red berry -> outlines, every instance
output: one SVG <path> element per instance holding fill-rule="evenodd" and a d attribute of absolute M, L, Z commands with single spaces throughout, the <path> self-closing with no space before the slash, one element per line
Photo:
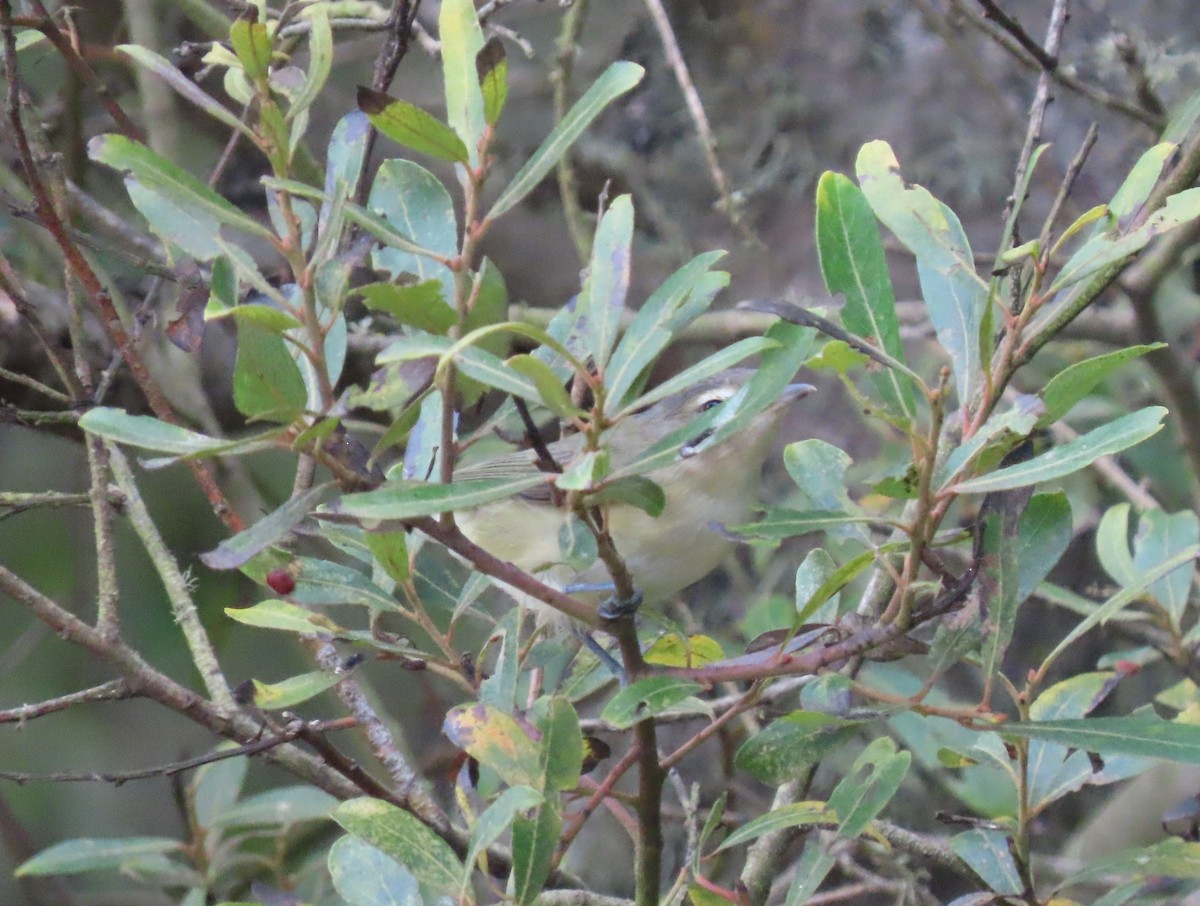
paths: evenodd
<path fill-rule="evenodd" d="M 295 579 L 291 573 L 286 569 L 282 568 L 275 568 L 268 572 L 266 579 L 266 584 L 275 592 L 280 595 L 288 595 L 295 589 L 296 583 Z"/>

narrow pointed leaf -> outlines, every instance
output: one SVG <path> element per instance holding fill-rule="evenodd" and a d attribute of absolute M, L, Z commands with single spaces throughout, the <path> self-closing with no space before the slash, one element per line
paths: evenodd
<path fill-rule="evenodd" d="M 473 0 L 443 0 L 439 16 L 439 35 L 441 42 L 442 69 L 448 122 L 468 151 L 470 162 L 474 165 L 478 159 L 479 143 L 484 131 L 484 104 L 476 64 L 477 57 L 484 46 L 484 40 Z"/>
<path fill-rule="evenodd" d="M 350 833 L 380 850 L 407 868 L 420 883 L 440 893 L 456 895 L 464 868 L 451 847 L 417 818 L 402 809 L 377 799 L 364 797 L 342 803 L 333 814 L 333 818 Z"/>
<path fill-rule="evenodd" d="M 826 285 L 831 293 L 844 293 L 846 302 L 840 314 L 847 329 L 881 347 L 895 360 L 905 362 L 905 354 L 900 335 L 893 290 L 875 217 L 861 190 L 842 174 L 827 172 L 821 176 L 817 189 L 817 238 L 820 263 Z M 891 368 L 871 375 L 873 382 L 886 402 L 899 414 L 911 419 L 916 413 L 911 381 Z"/>
<path fill-rule="evenodd" d="M 483 100 L 485 122 L 493 126 L 498 120 L 503 110 L 507 96 L 508 63 L 504 44 L 498 36 L 492 36 L 484 45 L 476 57 L 476 68 Z"/>
<path fill-rule="evenodd" d="M 252 142 L 257 143 L 257 138 L 254 132 L 238 115 L 226 108 L 193 82 L 168 60 L 156 53 L 138 45 L 126 44 L 115 47 L 116 51 L 132 59 L 165 80 L 178 93 L 216 119 L 240 133 Z"/>
<path fill-rule="evenodd" d="M 327 80 L 332 69 L 333 53 L 333 40 L 329 20 L 329 15 L 326 4 L 310 4 L 301 15 L 310 21 L 310 29 L 308 42 L 309 54 L 309 62 L 304 84 L 301 89 L 292 99 L 287 115 L 287 120 L 293 120 L 309 109 L 319 95 Z"/>
<path fill-rule="evenodd" d="M 334 512 L 357 517 L 364 520 L 404 520 L 472 507 L 511 496 L 547 482 L 547 475 L 538 474 L 524 477 L 457 481 L 451 484 L 441 484 L 413 482 L 345 496 L 329 508 Z"/>
<path fill-rule="evenodd" d="M 615 341 L 629 286 L 631 271 L 631 246 L 634 220 L 631 196 L 623 195 L 615 199 L 600 221 L 596 231 L 588 275 L 578 302 L 585 341 L 596 367 L 603 373 Z"/>
<path fill-rule="evenodd" d="M 1082 400 L 1105 378 L 1129 362 L 1166 345 L 1162 343 L 1154 343 L 1129 347 L 1074 363 L 1051 377 L 1041 393 L 1046 409 L 1038 421 L 1039 426 L 1052 424 L 1069 412 L 1074 405 Z"/>
<path fill-rule="evenodd" d="M 464 163 L 468 160 L 467 148 L 453 130 L 422 109 L 408 102 L 391 97 L 385 93 L 363 86 L 358 86 L 357 104 L 381 133 L 404 146 L 449 162 Z"/>
<path fill-rule="evenodd" d="M 1117 453 L 1141 442 L 1159 431 L 1167 411 L 1164 407 L 1147 407 L 1102 426 L 1030 460 L 957 484 L 950 489 L 957 493 L 984 493 L 1031 485 L 1072 474 L 1090 465 L 1102 456 Z"/>
<path fill-rule="evenodd" d="M 160 156 L 144 145 L 116 133 L 93 137 L 88 144 L 88 152 L 91 159 L 133 176 L 146 188 L 162 195 L 183 207 L 192 206 L 220 222 L 252 234 L 269 238 L 273 235 L 269 229 L 243 212 L 200 180 L 169 160 Z"/>
<path fill-rule="evenodd" d="M 611 65 L 592 85 L 564 117 L 503 191 L 488 213 L 488 220 L 497 218 L 515 206 L 538 185 L 572 144 L 611 101 L 632 89 L 642 78 L 645 69 L 631 62 L 616 62 Z"/>

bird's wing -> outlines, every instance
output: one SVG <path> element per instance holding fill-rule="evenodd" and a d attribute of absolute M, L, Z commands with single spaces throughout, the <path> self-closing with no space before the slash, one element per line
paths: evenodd
<path fill-rule="evenodd" d="M 522 450 L 497 456 L 455 469 L 455 480 L 505 478 L 519 478 L 534 474 L 537 470 L 538 455 L 532 450 Z M 573 457 L 579 443 L 568 440 L 547 445 L 550 454 L 559 465 L 565 468 Z M 550 502 L 552 496 L 549 484 L 536 486 L 515 496 L 534 502 Z"/>

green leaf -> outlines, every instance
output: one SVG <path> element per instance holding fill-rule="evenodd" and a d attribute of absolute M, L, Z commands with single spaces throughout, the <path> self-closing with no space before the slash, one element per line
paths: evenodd
<path fill-rule="evenodd" d="M 781 806 L 738 827 L 723 841 L 715 852 L 719 852 L 756 839 L 764 834 L 795 827 L 818 825 L 825 826 L 836 824 L 837 817 L 826 803 L 817 801 L 804 801 Z"/>
<path fill-rule="evenodd" d="M 289 500 L 255 524 L 223 542 L 215 549 L 201 555 L 201 559 L 210 569 L 227 570 L 239 567 L 265 548 L 276 543 L 285 536 L 331 494 L 335 483 L 327 482 L 316 486 L 304 494 Z"/>
<path fill-rule="evenodd" d="M 815 548 L 807 554 L 795 574 L 795 604 L 797 613 L 806 610 L 809 600 L 830 580 L 837 568 L 837 564 L 827 551 L 822 548 Z M 837 618 L 840 593 L 834 595 L 806 619 L 813 622 L 831 622 Z"/>
<path fill-rule="evenodd" d="M 653 676 L 638 680 L 623 688 L 607 703 L 602 712 L 601 719 L 615 728 L 622 729 L 628 728 L 639 722 L 668 710 L 703 689 L 699 684 L 668 676 Z"/>
<path fill-rule="evenodd" d="M 547 801 L 532 818 L 517 817 L 514 821 L 512 832 L 513 864 L 512 886 L 515 904 L 522 906 L 533 903 L 545 884 L 548 877 L 553 854 L 561 837 L 562 819 L 556 803 Z"/>
<path fill-rule="evenodd" d="M 557 695 L 549 697 L 546 715 L 537 724 L 543 735 L 540 743 L 541 755 L 540 770 L 547 792 L 573 789 L 578 784 L 582 767 L 584 742 L 577 713 L 567 698 Z"/>
<path fill-rule="evenodd" d="M 815 711 L 795 711 L 773 723 L 747 740 L 737 752 L 734 763 L 768 785 L 778 785 L 796 777 L 809 767 L 820 762 L 828 754 L 845 746 L 855 734 L 862 721 L 850 720 Z"/>
<path fill-rule="evenodd" d="M 507 367 L 532 380 L 536 388 L 538 398 L 553 413 L 563 418 L 572 418 L 583 414 L 579 408 L 573 404 L 569 394 L 556 374 L 546 363 L 530 355 L 522 354 L 510 358 L 504 363 Z"/>
<path fill-rule="evenodd" d="M 905 355 L 895 308 L 894 294 L 875 218 L 861 190 L 844 175 L 827 171 L 821 177 L 817 187 L 817 245 L 823 277 L 830 293 L 844 293 L 846 302 L 840 313 L 844 326 L 853 333 L 884 349 L 892 358 L 903 363 Z M 874 384 L 890 408 L 908 419 L 915 418 L 916 410 L 911 381 L 891 368 L 871 374 Z"/>
<path fill-rule="evenodd" d="M 564 472 L 555 477 L 555 485 L 563 490 L 587 491 L 600 484 L 608 475 L 611 467 L 610 456 L 607 449 L 588 451 L 574 458 Z"/>
<path fill-rule="evenodd" d="M 447 713 L 443 725 L 443 731 L 450 740 L 496 774 L 509 786 L 529 786 L 539 789 L 543 786 L 541 755 L 539 747 L 512 717 L 496 708 L 485 704 L 459 705 Z"/>
<path fill-rule="evenodd" d="M 289 121 L 294 120 L 308 109 L 316 99 L 327 81 L 332 68 L 333 56 L 333 41 L 328 9 L 325 4 L 313 4 L 305 8 L 303 15 L 310 23 L 308 44 L 309 54 L 309 62 L 304 84 L 291 101 L 287 115 Z"/>
<path fill-rule="evenodd" d="M 645 651 L 643 656 L 647 663 L 671 667 L 698 667 L 721 660 L 725 655 L 719 643 L 710 637 L 703 635 L 693 635 L 685 637 L 675 632 L 668 632 L 659 636 Z"/>
<path fill-rule="evenodd" d="M 206 308 L 204 315 L 206 321 L 227 317 L 231 317 L 238 321 L 248 321 L 268 332 L 281 335 L 290 330 L 303 327 L 302 322 L 287 312 L 272 305 L 261 303 L 246 303 L 226 309 L 214 309 L 211 305 Z"/>
<path fill-rule="evenodd" d="M 1143 206 L 1164 172 L 1164 168 L 1179 146 L 1174 142 L 1164 141 L 1146 150 L 1132 168 L 1108 206 L 1114 221 L 1120 221 L 1135 213 Z"/>
<path fill-rule="evenodd" d="M 847 775 L 833 790 L 827 805 L 840 819 L 839 836 L 846 838 L 857 837 L 890 800 L 898 789 L 911 760 L 909 752 L 895 752 L 895 743 L 889 737 L 879 737 L 866 747 Z M 835 863 L 826 846 L 817 838 L 811 838 L 805 845 L 787 896 L 788 905 L 805 903 L 820 885 Z"/>
<path fill-rule="evenodd" d="M 675 324 L 678 314 L 695 297 L 700 296 L 705 276 L 711 276 L 710 268 L 726 253 L 717 251 L 697 256 L 665 280 L 638 310 L 613 354 L 612 359 L 605 371 L 606 408 L 610 413 L 618 410 L 639 376 L 671 340 L 673 331 L 684 325 Z M 705 287 L 714 291 L 703 294 L 701 311 L 710 303 L 717 290 L 728 282 L 728 275 L 720 275 L 724 278 L 717 286 Z"/>
<path fill-rule="evenodd" d="M 870 743 L 860 755 L 846 776 L 831 793 L 828 804 L 840 820 L 839 834 L 844 837 L 856 837 L 865 830 L 868 822 L 881 812 L 898 790 L 911 762 L 911 754 L 905 750 L 897 752 L 895 742 L 888 737 L 879 737 Z M 863 771 L 869 771 L 864 778 Z"/>
<path fill-rule="evenodd" d="M 1131 716 L 1006 723 L 996 729 L 1003 735 L 1038 739 L 1102 754 L 1120 754 L 1148 757 L 1183 763 L 1200 764 L 1200 726 L 1166 721 L 1150 716 Z"/>
<path fill-rule="evenodd" d="M 1144 408 L 1106 424 L 1030 460 L 955 485 L 950 489 L 956 493 L 985 493 L 1032 485 L 1068 475 L 1087 467 L 1102 456 L 1117 453 L 1141 442 L 1159 431 L 1167 411 L 1164 407 L 1153 406 Z"/>
<path fill-rule="evenodd" d="M 969 404 L 980 391 L 982 384 L 981 330 L 988 303 L 987 290 L 982 287 L 974 270 L 966 271 L 958 267 L 946 273 L 918 261 L 918 273 L 922 294 L 939 342 L 950 356 L 959 398 L 964 405 Z M 952 211 L 946 207 L 946 215 L 961 233 L 962 228 Z"/>
<path fill-rule="evenodd" d="M 1060 560 L 1071 540 L 1073 528 L 1071 505 L 1065 494 L 1057 492 L 1050 494 L 1040 494 L 1033 496 L 1020 520 L 1015 555 L 1017 562 L 1017 602 L 1022 602 L 1030 596 L 1039 584 Z"/>
<path fill-rule="evenodd" d="M 209 437 L 149 416 L 131 415 L 120 409 L 105 407 L 97 407 L 86 412 L 79 420 L 80 427 L 107 440 L 146 449 L 175 454 L 199 454 L 228 445 L 228 440 Z"/>
<path fill-rule="evenodd" d="M 220 235 L 221 227 L 220 222 L 203 209 L 179 204 L 175 200 L 145 186 L 133 176 L 126 176 L 125 181 L 126 189 L 134 206 L 145 219 L 150 230 L 165 242 L 172 243 L 198 261 L 207 261 L 219 257 L 223 251 Z"/>
<path fill-rule="evenodd" d="M 181 841 L 162 837 L 131 837 L 127 838 L 81 838 L 62 841 L 43 850 L 14 869 L 15 877 L 73 874 L 98 870 L 122 870 L 128 865 L 148 856 L 185 851 L 186 846 Z"/>
<path fill-rule="evenodd" d="M 360 287 L 354 291 L 360 293 L 367 308 L 384 312 L 404 325 L 438 335 L 445 335 L 451 326 L 457 322 L 457 315 L 445 300 L 444 285 L 440 279 L 428 279 L 423 281 L 406 285 L 400 285 L 390 282 L 378 282 Z"/>
<path fill-rule="evenodd" d="M 514 177 L 493 205 L 487 216 L 487 220 L 494 220 L 514 207 L 539 184 L 573 143 L 611 101 L 632 89 L 642 78 L 644 71 L 642 67 L 630 62 L 615 62 L 603 73 L 567 113 L 541 145 Z"/>
<path fill-rule="evenodd" d="M 392 596 L 372 582 L 366 575 L 346 565 L 309 557 L 302 557 L 295 561 L 297 566 L 295 574 L 296 586 L 289 597 L 295 602 L 301 604 L 358 604 L 367 606 L 376 611 L 397 609 Z"/>
<path fill-rule="evenodd" d="M 770 508 L 761 521 L 727 527 L 730 531 L 747 539 L 780 540 L 858 523 L 876 521 L 875 517 L 848 515 L 842 512 L 823 510 L 800 511 L 782 508 Z"/>
<path fill-rule="evenodd" d="M 1001 895 L 1020 895 L 1025 888 L 1010 850 L 1008 837 L 1002 831 L 974 828 L 951 837 L 950 847 L 980 878 L 994 892 Z"/>
<path fill-rule="evenodd" d="M 1127 502 L 1111 506 L 1102 517 L 1096 531 L 1096 552 L 1101 565 L 1113 580 L 1122 585 L 1128 585 L 1136 582 L 1141 572 L 1136 565 L 1130 551 L 1128 519 L 1131 507 Z"/>
<path fill-rule="evenodd" d="M 598 556 L 598 546 L 594 535 L 586 523 L 572 512 L 563 522 L 558 531 L 560 561 L 577 572 L 581 572 L 595 562 Z"/>
<path fill-rule="evenodd" d="M 351 906 L 422 906 L 419 883 L 407 869 L 378 849 L 348 834 L 335 841 L 329 851 L 327 862 L 331 880 L 336 891 Z"/>
<path fill-rule="evenodd" d="M 195 821 L 201 828 L 210 829 L 217 823 L 222 815 L 235 805 L 241 793 L 247 772 L 249 759 L 243 755 L 235 757 L 229 757 L 201 766 L 194 774 L 188 788 L 187 794 L 194 803 Z M 238 748 L 237 742 L 226 740 L 213 749 L 214 754 Z"/>
<path fill-rule="evenodd" d="M 1046 660 L 1051 660 L 1055 658 L 1072 643 L 1096 625 L 1102 625 L 1111 617 L 1138 598 L 1155 582 L 1200 556 L 1200 545 L 1194 545 L 1179 552 L 1127 585 L 1107 600 L 1076 625 L 1058 644 Z"/>
<path fill-rule="evenodd" d="M 417 106 L 364 86 L 358 86 L 357 104 L 379 131 L 399 144 L 446 161 L 464 163 L 468 160 L 467 148 L 451 128 Z"/>
<path fill-rule="evenodd" d="M 1039 427 L 1052 424 L 1064 416 L 1079 402 L 1089 395 L 1102 380 L 1128 362 L 1140 357 L 1151 351 L 1165 347 L 1164 342 L 1134 346 L 1090 358 L 1071 365 L 1054 375 L 1040 393 L 1047 409 L 1038 421 Z"/>
<path fill-rule="evenodd" d="M 247 798 L 220 816 L 216 824 L 223 827 L 244 827 L 253 826 L 288 827 L 303 823 L 328 820 L 338 804 L 338 800 L 324 791 L 310 786 L 294 785 L 270 790 Z"/>
<path fill-rule="evenodd" d="M 246 608 L 224 608 L 225 614 L 234 620 L 245 625 L 294 632 L 304 634 L 340 634 L 345 631 L 335 622 L 328 617 L 282 600 L 267 600 Z"/>
<path fill-rule="evenodd" d="M 453 895 L 458 893 L 463 867 L 449 845 L 413 815 L 391 804 L 375 799 L 364 797 L 342 803 L 333 814 L 333 818 L 350 833 L 377 848 L 409 870 L 419 882 L 439 893 Z"/>
<path fill-rule="evenodd" d="M 136 178 L 146 189 L 159 194 L 183 209 L 191 208 L 222 223 L 257 236 L 271 238 L 271 231 L 179 166 L 155 153 L 146 146 L 118 134 L 94 136 L 87 145 L 90 158 Z"/>
<path fill-rule="evenodd" d="M 1186 547 L 1200 543 L 1200 520 L 1194 512 L 1185 510 L 1170 515 L 1161 510 L 1149 510 L 1141 515 L 1134 543 L 1134 563 L 1139 575 Z M 1186 608 L 1195 570 L 1193 566 L 1189 564 L 1155 582 L 1149 591 L 1170 616 L 1175 628 L 1179 628 Z"/>
<path fill-rule="evenodd" d="M 617 416 L 622 418 L 676 393 L 741 362 L 748 357 L 776 348 L 780 345 L 776 340 L 765 337 L 750 337 L 736 342 L 709 356 L 700 362 L 688 368 L 637 398 L 622 409 Z M 617 361 L 631 333 L 632 328 L 616 351 L 609 373 L 617 373 Z"/>
<path fill-rule="evenodd" d="M 577 303 L 580 313 L 580 328 L 585 346 L 591 354 L 595 367 L 603 373 L 615 341 L 626 299 L 631 275 L 631 247 L 634 217 L 631 196 L 626 194 L 616 198 L 602 216 L 596 231 L 588 273 Z"/>
<path fill-rule="evenodd" d="M 225 125 L 239 132 L 253 143 L 257 143 L 257 137 L 252 129 L 236 114 L 226 108 L 203 90 L 171 62 L 153 51 L 138 45 L 126 44 L 116 46 L 114 49 L 165 80 L 177 93 Z"/>
<path fill-rule="evenodd" d="M 665 507 L 665 495 L 661 487 L 650 479 L 640 475 L 623 477 L 606 482 L 600 490 L 587 496 L 586 501 L 588 505 L 603 505 L 613 503 L 624 503 L 635 507 L 656 518 L 661 515 Z"/>
<path fill-rule="evenodd" d="M 955 213 L 921 187 L 906 183 L 891 147 L 884 141 L 875 141 L 862 146 L 856 162 L 856 171 L 862 190 L 876 215 L 916 257 L 923 295 L 940 342 L 950 355 L 960 400 L 967 404 L 974 396 L 981 382 L 980 329 L 987 301 L 987 284 L 976 274 L 972 253 L 964 231 Z"/>
<path fill-rule="evenodd" d="M 468 508 L 512 496 L 546 482 L 549 476 L 540 473 L 522 477 L 457 481 L 449 485 L 432 483 L 412 482 L 390 485 L 376 490 L 347 495 L 330 507 L 331 511 L 369 521 L 410 519 Z"/>
<path fill-rule="evenodd" d="M 1006 411 L 993 413 L 975 433 L 954 449 L 934 474 L 934 484 L 941 487 L 952 481 L 987 450 L 993 451 L 997 459 L 1032 432 L 1043 409 L 1043 404 L 1037 397 L 1019 393 Z"/>
<path fill-rule="evenodd" d="M 253 679 L 255 705 L 266 710 L 276 710 L 293 707 L 326 691 L 345 678 L 344 674 L 333 674 L 322 671 L 315 671 L 288 678 L 278 683 L 268 684 Z"/>
<path fill-rule="evenodd" d="M 439 32 L 447 115 L 449 123 L 469 151 L 469 159 L 472 166 L 478 163 L 479 143 L 484 131 L 484 103 L 476 65 L 477 58 L 485 44 L 473 0 L 443 0 L 439 17 Z"/>
<path fill-rule="evenodd" d="M 528 786 L 516 786 L 503 791 L 477 819 L 472 829 L 470 843 L 465 861 L 466 870 L 463 875 L 462 890 L 468 891 L 477 857 L 511 828 L 518 813 L 530 810 L 542 804 L 544 800 L 540 793 Z"/>
<path fill-rule="evenodd" d="M 395 532 L 369 532 L 366 536 L 367 544 L 374 560 L 392 580 L 398 583 L 403 582 L 409 578 L 410 572 L 407 544 L 407 533 L 400 531 Z"/>
<path fill-rule="evenodd" d="M 522 609 L 513 607 L 498 621 L 489 638 L 489 644 L 494 645 L 499 640 L 499 650 L 495 657 L 491 674 L 480 683 L 479 700 L 482 704 L 507 714 L 515 712 L 520 670 L 521 629 Z"/>
<path fill-rule="evenodd" d="M 293 421 L 304 409 L 308 396 L 303 376 L 280 336 L 249 321 L 242 321 L 238 326 L 237 352 L 233 377 L 234 402 L 240 412 L 252 419 L 263 419 L 285 423 Z"/>
<path fill-rule="evenodd" d="M 422 253 L 432 252 L 445 258 L 453 258 L 458 252 L 457 222 L 452 200 L 444 185 L 431 173 L 413 162 L 392 158 L 381 163 L 373 181 L 367 207 L 372 215 L 383 218 L 385 223 L 421 250 L 401 247 L 375 248 L 371 255 L 372 266 L 395 279 L 404 274 L 414 274 L 420 282 L 436 279 L 441 281 L 445 300 L 455 299 L 454 275 L 446 266 Z M 347 216 L 353 219 L 353 206 L 347 206 Z"/>
<path fill-rule="evenodd" d="M 255 82 L 262 84 L 266 83 L 272 57 L 271 38 L 265 25 L 258 21 L 258 8 L 251 6 L 232 23 L 230 30 L 230 43 L 248 78 Z"/>
<path fill-rule="evenodd" d="M 508 70 L 507 57 L 504 45 L 499 37 L 495 36 L 488 39 L 476 57 L 476 69 L 483 101 L 484 119 L 488 125 L 495 125 L 503 110 L 507 95 L 507 74 Z"/>
<path fill-rule="evenodd" d="M 1040 813 L 1045 807 L 1068 793 L 1076 791 L 1093 779 L 1095 771 L 1086 753 L 1053 743 L 1035 739 L 1030 741 L 1027 759 L 1027 799 L 1034 814 Z M 1116 674 L 1109 672 L 1095 672 L 1076 675 L 1045 690 L 1030 706 L 1029 718 L 1036 721 L 1079 718 L 1086 716 L 1110 693 L 1115 684 Z"/>
<path fill-rule="evenodd" d="M 1137 253 L 1156 237 L 1200 216 L 1200 188 L 1191 188 L 1169 197 L 1163 206 L 1148 217 L 1146 221 L 1126 233 L 1115 238 L 1103 234 L 1090 239 L 1067 261 L 1049 288 L 1047 294 L 1057 292 Z"/>

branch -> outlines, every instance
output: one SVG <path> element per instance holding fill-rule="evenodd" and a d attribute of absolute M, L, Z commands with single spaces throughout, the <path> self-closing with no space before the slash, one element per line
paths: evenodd
<path fill-rule="evenodd" d="M 87 704 L 95 702 L 125 700 L 136 696 L 124 679 L 117 679 L 83 690 L 40 702 L 0 711 L 0 723 L 22 723 L 81 704 Z"/>
<path fill-rule="evenodd" d="M 354 718 L 341 718 L 336 720 L 307 722 L 297 719 L 292 721 L 278 733 L 232 748 L 216 750 L 199 756 L 149 768 L 119 772 L 58 772 L 43 774 L 9 771 L 0 771 L 0 778 L 22 784 L 32 782 L 107 782 L 118 786 L 130 781 L 174 776 L 199 767 L 231 758 L 259 754 L 311 733 L 348 728 L 354 725 Z"/>

